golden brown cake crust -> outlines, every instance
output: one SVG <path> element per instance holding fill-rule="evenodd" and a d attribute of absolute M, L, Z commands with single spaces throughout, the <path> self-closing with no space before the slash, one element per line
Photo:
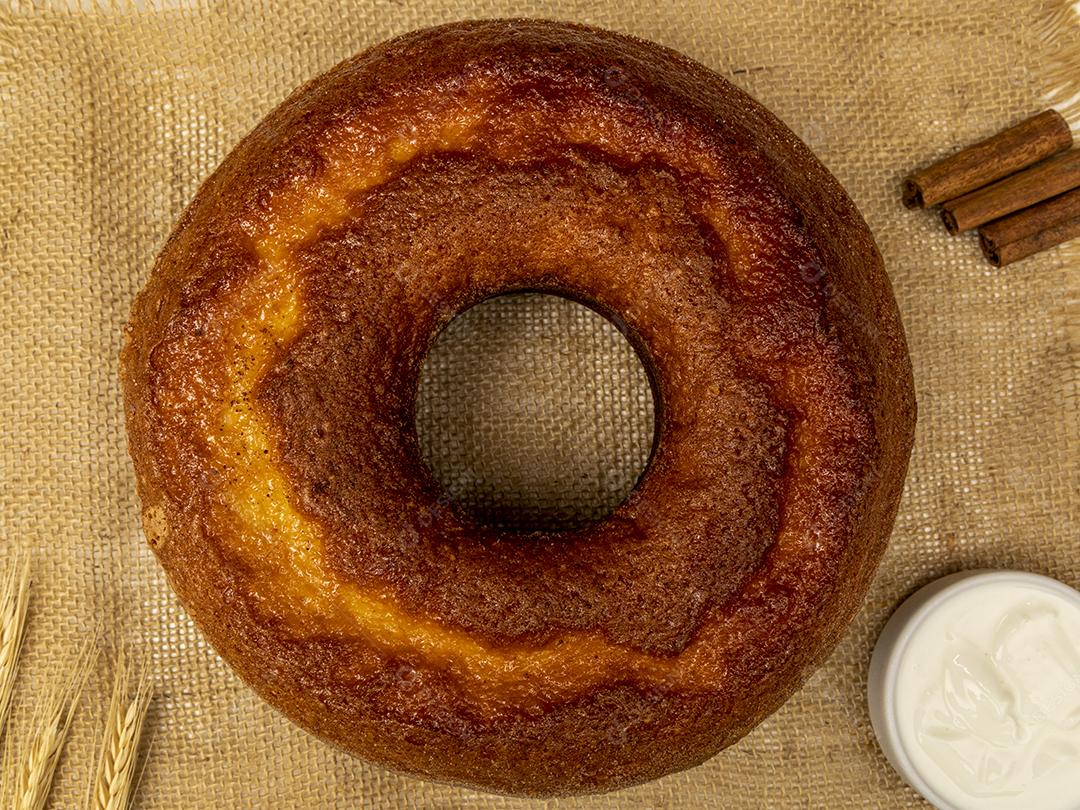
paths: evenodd
<path fill-rule="evenodd" d="M 348 60 L 294 93 L 235 148 L 186 209 L 134 306 L 121 362 L 127 422 L 148 539 L 181 599 L 217 650 L 263 697 L 303 726 L 360 757 L 426 777 L 516 794 L 549 795 L 612 790 L 697 764 L 735 741 L 781 704 L 825 658 L 856 611 L 883 552 L 901 493 L 916 418 L 911 371 L 897 308 L 870 232 L 841 187 L 788 129 L 744 93 L 696 63 L 649 42 L 575 25 L 519 20 L 458 23 L 405 35 Z M 421 460 L 413 420 L 418 369 L 435 336 L 458 312 L 490 296 L 525 289 L 580 299 L 615 321 L 637 347 L 653 379 L 658 409 L 657 439 L 648 469 L 630 497 L 606 520 L 568 533 L 507 534 L 477 524 L 446 501 Z"/>

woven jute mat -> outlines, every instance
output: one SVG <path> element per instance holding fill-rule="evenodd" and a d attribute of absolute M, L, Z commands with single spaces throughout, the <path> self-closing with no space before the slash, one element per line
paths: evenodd
<path fill-rule="evenodd" d="M 21 546 L 32 553 L 35 577 L 28 639 L 10 734 L 26 735 L 35 698 L 69 666 L 83 638 L 97 626 L 112 643 L 126 643 L 149 656 L 157 695 L 150 717 L 150 748 L 138 808 L 442 808 L 455 807 L 888 808 L 921 806 L 881 757 L 872 736 L 863 693 L 873 639 L 896 604 L 921 583 L 964 567 L 1014 567 L 1045 573 L 1080 587 L 1077 296 L 1080 262 L 1061 249 L 1001 271 L 983 262 L 971 237 L 949 238 L 931 215 L 901 209 L 898 186 L 904 172 L 1043 108 L 1056 46 L 1045 23 L 1054 10 L 1038 0 L 712 0 L 577 2 L 277 0 L 267 4 L 73 1 L 4 3 L 0 36 L 0 566 Z M 452 19 L 523 15 L 574 20 L 648 37 L 693 56 L 750 91 L 804 138 L 850 191 L 876 235 L 896 290 L 912 351 L 920 408 L 917 444 L 893 541 L 861 614 L 828 662 L 787 705 L 736 746 L 696 769 L 624 792 L 586 799 L 531 803 L 426 783 L 353 760 L 308 737 L 258 700 L 208 648 L 177 602 L 141 536 L 116 374 L 122 324 L 160 246 L 193 191 L 242 135 L 294 87 L 353 53 L 396 33 Z M 606 322 L 572 303 L 535 298 L 506 301 L 454 326 L 426 369 L 419 421 L 434 466 L 457 487 L 456 496 L 498 519 L 568 520 L 600 514 L 618 498 L 647 453 L 652 403 L 636 358 Z M 104 664 L 92 678 L 59 774 L 52 807 L 80 806 L 109 686 Z"/>

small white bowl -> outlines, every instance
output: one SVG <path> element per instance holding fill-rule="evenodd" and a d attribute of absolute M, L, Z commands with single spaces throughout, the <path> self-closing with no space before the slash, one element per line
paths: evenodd
<path fill-rule="evenodd" d="M 926 585 L 906 600 L 890 617 L 875 646 L 868 675 L 868 701 L 873 728 L 880 745 L 890 763 L 911 786 L 938 809 L 945 810 L 1004 810 L 1013 808 L 1036 809 L 1023 794 L 1010 797 L 970 797 L 970 801 L 958 798 L 957 786 L 943 770 L 926 766 L 927 754 L 913 757 L 901 731 L 897 707 L 898 683 L 904 677 L 917 677 L 903 666 L 908 649 L 923 623 L 961 595 L 972 597 L 971 590 L 991 586 L 1010 585 L 1054 595 L 1080 608 L 1080 592 L 1052 578 L 1020 571 L 973 570 L 946 576 Z M 1080 771 L 1075 783 L 1075 797 L 1068 795 L 1071 786 L 1055 793 L 1055 802 L 1059 807 L 1080 810 Z"/>

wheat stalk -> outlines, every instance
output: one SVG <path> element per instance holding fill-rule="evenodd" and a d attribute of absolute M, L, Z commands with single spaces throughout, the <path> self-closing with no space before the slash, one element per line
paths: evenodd
<path fill-rule="evenodd" d="M 27 750 L 10 764 L 14 771 L 9 771 L 8 806 L 15 810 L 40 810 L 44 808 L 72 721 L 95 657 L 92 653 L 93 643 L 86 646 L 77 659 L 71 679 L 68 683 L 53 688 L 40 705 L 35 715 L 33 726 L 36 730 L 29 742 Z"/>
<path fill-rule="evenodd" d="M 132 794 L 139 742 L 152 695 L 145 669 L 141 668 L 137 676 L 133 675 L 125 656 L 122 652 L 118 657 L 113 690 L 106 721 L 105 736 L 88 803 L 89 810 L 126 810 Z"/>
<path fill-rule="evenodd" d="M 0 762 L 0 807 L 9 808 L 17 807 L 15 786 L 16 768 L 15 747 L 13 739 L 10 735 L 4 744 L 2 764 Z"/>
<path fill-rule="evenodd" d="M 7 573 L 0 588 L 0 737 L 2 737 L 9 712 L 25 630 L 29 599 L 29 558 L 24 559 L 21 564 L 17 557 Z"/>

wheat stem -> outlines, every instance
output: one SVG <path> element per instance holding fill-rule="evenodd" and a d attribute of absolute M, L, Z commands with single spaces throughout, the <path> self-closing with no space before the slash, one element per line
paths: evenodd
<path fill-rule="evenodd" d="M 24 638 L 29 599 L 29 557 L 20 562 L 17 557 L 6 574 L 0 587 L 0 738 L 2 738 L 10 708 L 14 685 L 16 678 L 19 658 Z"/>
<path fill-rule="evenodd" d="M 122 652 L 117 661 L 113 691 L 106 720 L 105 735 L 88 805 L 91 810 L 126 810 L 132 794 L 139 742 L 152 696 L 150 685 L 144 667 L 135 676 Z"/>

